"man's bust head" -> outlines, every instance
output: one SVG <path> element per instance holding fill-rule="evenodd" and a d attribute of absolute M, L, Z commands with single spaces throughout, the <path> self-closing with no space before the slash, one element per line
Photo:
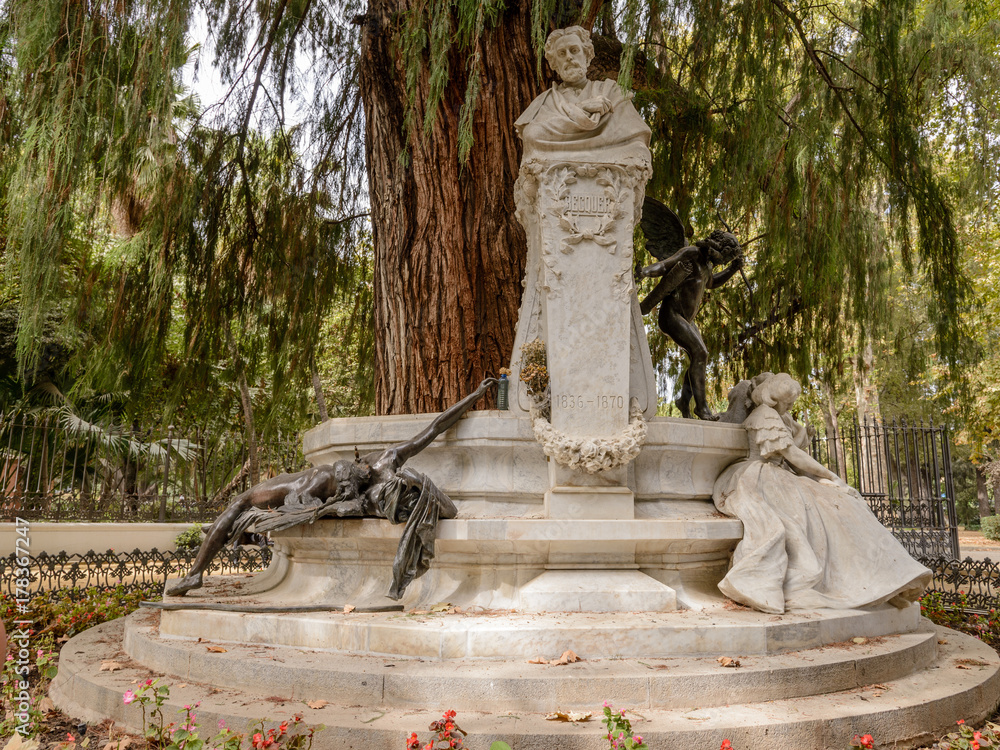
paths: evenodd
<path fill-rule="evenodd" d="M 580 26 L 573 26 L 568 28 L 555 30 L 548 37 L 545 47 L 545 58 L 562 81 L 573 86 L 578 86 L 585 82 L 588 67 L 595 54 L 590 32 Z"/>

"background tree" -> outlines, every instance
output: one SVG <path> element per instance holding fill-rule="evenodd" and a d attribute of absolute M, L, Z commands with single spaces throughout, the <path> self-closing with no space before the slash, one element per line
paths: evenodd
<path fill-rule="evenodd" d="M 713 294 L 701 317 L 722 378 L 768 368 L 808 375 L 820 354 L 835 369 L 853 345 L 859 352 L 888 319 L 893 262 L 925 288 L 935 347 L 952 370 L 974 363 L 965 314 L 970 297 L 955 220 L 955 198 L 932 157 L 942 144 L 964 164 L 973 192 L 997 181 L 992 116 L 996 102 L 997 10 L 993 5 L 933 0 L 791 6 L 780 0 L 719 3 L 702 0 L 499 4 L 373 0 L 366 6 L 330 0 L 270 0 L 251 6 L 229 0 L 150 0 L 80 4 L 66 0 L 6 0 L 20 135 L 7 141 L 8 231 L 20 280 L 18 355 L 25 378 L 37 364 L 36 334 L 53 299 L 75 299 L 72 318 L 87 317 L 107 336 L 85 371 L 97 382 L 116 380 L 138 395 L 165 351 L 173 315 L 184 317 L 183 383 L 227 349 L 226 336 L 253 328 L 266 332 L 268 347 L 255 352 L 277 386 L 293 371 L 311 372 L 323 316 L 337 296 L 355 289 L 358 219 L 370 211 L 373 246 L 376 406 L 380 412 L 437 410 L 510 356 L 524 255 L 523 237 L 512 217 L 512 184 L 520 154 L 512 120 L 547 80 L 540 47 L 551 27 L 578 22 L 599 31 L 597 76 L 611 71 L 638 88 L 637 103 L 653 129 L 655 170 L 650 192 L 670 202 L 699 234 L 718 225 L 718 213 L 750 239 L 752 297 L 734 284 Z M 179 81 L 192 14 L 202 14 L 228 96 L 204 114 L 184 99 Z M 109 253 L 74 255 L 112 214 L 126 218 L 130 235 Z"/>

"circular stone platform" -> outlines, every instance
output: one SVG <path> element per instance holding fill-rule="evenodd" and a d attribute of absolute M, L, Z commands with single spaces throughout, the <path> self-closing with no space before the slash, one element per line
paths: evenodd
<path fill-rule="evenodd" d="M 976 722 L 992 713 L 1000 693 L 1000 659 L 993 650 L 973 638 L 920 622 L 912 632 L 771 654 L 745 654 L 732 647 L 702 656 L 623 658 L 615 652 L 619 643 L 610 636 L 579 648 L 584 661 L 559 666 L 532 664 L 520 657 L 503 660 L 359 655 L 320 649 L 250 643 L 223 643 L 224 652 L 207 650 L 220 641 L 167 636 L 161 631 L 160 611 L 145 610 L 78 635 L 65 645 L 51 695 L 65 713 L 89 721 L 109 718 L 138 730 L 141 723 L 140 707 L 123 705 L 122 694 L 146 677 L 164 675 L 172 690 L 166 714 L 199 700 L 201 726 L 214 727 L 219 718 L 237 728 L 262 718 L 278 721 L 300 712 L 308 722 L 329 727 L 316 736 L 316 750 L 399 750 L 412 730 L 426 737 L 425 727 L 447 708 L 456 709 L 470 749 L 486 748 L 500 738 L 516 749 L 588 750 L 606 747 L 599 718 L 604 700 L 631 711 L 630 719 L 652 748 L 717 748 L 725 737 L 737 748 L 844 748 L 855 733 L 872 733 L 881 746 L 914 747 L 951 729 L 958 718 Z M 505 623 L 508 644 L 517 643 L 518 618 L 511 614 L 442 614 L 396 618 L 431 631 Z M 792 618 L 722 610 L 699 627 L 709 629 L 730 615 L 760 630 L 806 621 L 851 623 L 846 614 Z M 573 725 L 545 720 L 545 713 L 560 709 L 593 711 L 593 720 Z M 603 622 L 594 622 L 596 632 L 628 624 L 631 614 L 580 614 Z M 101 661 L 111 658 L 125 664 L 122 671 L 101 672 Z M 738 658 L 740 667 L 722 667 L 715 656 Z M 582 635 L 567 619 L 567 644 Z M 661 635 L 668 644 L 684 631 L 679 627 Z M 305 701 L 329 701 L 321 710 L 306 708 Z M 375 616 L 351 614 L 340 619 L 370 620 Z M 529 654 L 528 638 L 519 650 Z M 293 613 L 289 620 L 313 616 Z"/>

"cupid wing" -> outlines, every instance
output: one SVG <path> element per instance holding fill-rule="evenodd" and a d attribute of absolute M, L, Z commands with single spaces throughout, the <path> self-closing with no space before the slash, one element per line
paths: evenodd
<path fill-rule="evenodd" d="M 641 226 L 646 239 L 646 247 L 650 254 L 659 260 L 667 258 L 687 244 L 683 224 L 677 215 L 668 207 L 656 199 L 646 196 L 644 200 L 642 211 Z"/>

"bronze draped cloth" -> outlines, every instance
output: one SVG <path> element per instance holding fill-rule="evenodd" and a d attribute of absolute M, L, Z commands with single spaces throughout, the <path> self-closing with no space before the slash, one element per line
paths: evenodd
<path fill-rule="evenodd" d="M 405 467 L 397 471 L 392 480 L 375 485 L 370 496 L 374 506 L 371 510 L 376 517 L 384 518 L 394 524 L 405 523 L 392 567 L 392 583 L 387 596 L 394 600 L 399 600 L 411 582 L 426 572 L 433 557 L 437 523 L 441 517 L 454 518 L 454 507 L 449 498 L 426 477 Z M 325 517 L 336 517 L 335 501 L 331 499 L 319 505 L 305 506 L 296 504 L 284 505 L 272 510 L 249 508 L 236 519 L 227 541 L 234 544 L 251 525 L 259 533 L 283 530 Z"/>

